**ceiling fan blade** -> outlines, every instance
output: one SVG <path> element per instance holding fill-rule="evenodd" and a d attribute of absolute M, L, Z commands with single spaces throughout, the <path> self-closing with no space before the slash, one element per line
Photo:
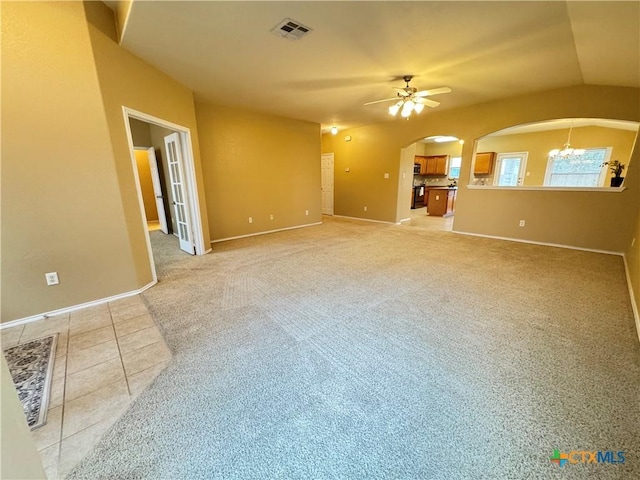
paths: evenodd
<path fill-rule="evenodd" d="M 421 97 L 434 95 L 446 93 L 450 93 L 452 91 L 451 88 L 447 87 L 440 87 L 438 88 L 420 91 L 415 93 L 415 96 Z"/>
<path fill-rule="evenodd" d="M 398 99 L 398 97 L 392 97 L 394 98 L 390 98 L 374 101 L 365 103 L 364 105 L 369 105 L 384 102 L 395 100 L 397 101 Z"/>
<path fill-rule="evenodd" d="M 408 96 L 412 93 L 409 91 L 408 92 L 406 88 L 402 88 L 392 87 L 393 89 L 398 91 L 398 95 L 403 96 Z"/>
<path fill-rule="evenodd" d="M 415 103 L 417 103 L 425 105 L 434 108 L 432 107 L 437 107 L 441 103 L 430 99 L 418 97 L 414 99 Z"/>

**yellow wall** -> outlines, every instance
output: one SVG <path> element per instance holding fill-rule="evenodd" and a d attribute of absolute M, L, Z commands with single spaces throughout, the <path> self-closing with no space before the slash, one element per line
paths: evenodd
<path fill-rule="evenodd" d="M 394 135 L 400 130 L 392 122 L 343 131 L 336 135 L 326 134 L 322 136 L 322 153 L 334 153 L 334 214 L 396 223 L 409 216 L 409 193 L 398 195 L 401 181 L 413 176 L 413 158 L 407 158 L 400 162 L 401 150 L 425 135 L 416 135 L 410 140 L 399 139 Z M 351 141 L 346 142 L 344 137 L 352 135 Z M 389 173 L 389 178 L 384 178 L 385 173 Z"/>
<path fill-rule="evenodd" d="M 209 228 L 207 220 L 205 195 L 200 162 L 200 152 L 193 94 L 190 90 L 163 73 L 118 46 L 116 42 L 115 22 L 112 11 L 101 2 L 84 2 L 91 43 L 114 154 L 119 186 L 126 219 L 128 234 L 139 284 L 144 285 L 151 281 L 151 271 L 148 256 L 143 223 L 138 202 L 122 110 L 124 106 L 190 129 L 194 156 L 196 180 L 199 190 L 199 203 L 206 247 L 209 242 Z"/>
<path fill-rule="evenodd" d="M 217 240 L 254 233 L 314 223 L 321 221 L 320 160 L 320 128 L 318 124 L 201 103 L 197 103 L 196 108 L 202 154 L 202 162 L 212 239 Z M 253 217 L 253 224 L 248 223 L 248 217 Z"/>
<path fill-rule="evenodd" d="M 441 111 L 430 110 L 408 121 L 394 121 L 342 131 L 337 136 L 323 135 L 322 151 L 335 153 L 335 211 L 340 214 L 393 222 L 403 218 L 397 190 L 397 178 L 387 186 L 382 179 L 382 172 L 400 175 L 413 165 L 400 165 L 400 149 L 429 135 L 452 135 L 465 140 L 462 155 L 461 178 L 469 178 L 474 140 L 510 126 L 560 118 L 608 118 L 633 121 L 640 121 L 640 89 L 619 87 L 579 86 L 532 94 L 473 106 Z M 462 181 L 458 194 L 453 228 L 458 231 L 620 252 L 625 251 L 631 236 L 640 197 L 639 185 L 635 174 L 640 166 L 637 147 L 625 180 L 626 189 L 623 193 L 597 192 L 508 191 L 488 189 L 469 189 Z M 366 214 L 362 212 L 362 204 L 374 205 Z M 528 221 L 526 228 L 517 227 L 520 219 Z M 346 174 L 343 169 L 351 165 L 352 174 Z M 351 143 L 343 140 L 348 134 L 352 137 Z"/>
<path fill-rule="evenodd" d="M 2 322 L 85 303 L 142 288 L 153 280 L 146 245 L 144 224 L 138 201 L 133 164 L 128 145 L 122 105 L 189 128 L 192 136 L 205 242 L 210 243 L 199 153 L 198 136 L 192 92 L 183 86 L 119 47 L 116 42 L 113 13 L 101 2 L 2 2 L 2 236 Z M 47 288 L 43 273 L 59 272 L 60 285 Z"/>
<path fill-rule="evenodd" d="M 158 214 L 152 180 L 151 171 L 149 164 L 148 155 L 145 150 L 135 150 L 136 162 L 144 206 L 147 221 L 151 221 L 158 220 Z"/>
<path fill-rule="evenodd" d="M 448 155 L 451 157 L 457 157 L 461 156 L 462 152 L 462 145 L 457 141 L 452 142 L 438 143 L 430 143 L 424 144 L 424 155 Z"/>
<path fill-rule="evenodd" d="M 629 272 L 629 276 L 631 280 L 632 294 L 635 301 L 636 308 L 640 308 L 640 211 L 638 211 L 633 236 L 628 248 L 625 253 Z M 640 337 L 640 317 L 638 316 L 640 312 L 636 311 L 636 322 L 637 332 Z M 634 246 L 630 246 L 632 242 Z"/>
<path fill-rule="evenodd" d="M 149 124 L 138 120 L 134 118 L 129 120 L 131 132 L 132 139 L 134 147 L 148 147 L 152 146 L 152 142 L 150 128 Z"/>
<path fill-rule="evenodd" d="M 129 243 L 109 132 L 102 104 L 82 2 L 2 2 L 2 322 L 102 298 L 135 288 L 137 276 Z M 60 285 L 47 288 L 44 273 L 53 271 L 59 272 Z"/>
<path fill-rule="evenodd" d="M 540 186 L 544 183 L 549 151 L 555 148 L 562 148 L 567 139 L 568 129 L 562 129 L 520 134 L 493 136 L 484 137 L 478 141 L 477 152 L 489 152 L 503 153 L 528 151 L 527 168 L 528 175 L 524 179 L 524 186 Z M 574 128 L 571 135 L 571 145 L 575 148 L 589 148 L 612 147 L 611 159 L 619 159 L 624 165 L 628 164 L 637 132 L 632 131 L 591 126 L 587 127 Z M 608 175 L 604 186 L 609 186 Z"/>

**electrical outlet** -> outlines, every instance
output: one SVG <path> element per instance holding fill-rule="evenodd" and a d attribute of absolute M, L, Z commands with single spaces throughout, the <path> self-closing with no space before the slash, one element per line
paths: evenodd
<path fill-rule="evenodd" d="M 45 273 L 45 275 L 46 281 L 48 286 L 57 285 L 59 284 L 59 280 L 57 272 L 48 272 L 50 273 Z"/>
<path fill-rule="evenodd" d="M 366 212 L 368 210 L 366 205 L 365 207 L 364 205 L 364 211 Z"/>
<path fill-rule="evenodd" d="M 522 227 L 526 226 L 525 225 L 525 220 L 520 220 L 519 222 L 519 226 Z"/>
<path fill-rule="evenodd" d="M 272 214 L 270 214 L 270 220 L 273 220 L 274 219 L 274 215 Z"/>
<path fill-rule="evenodd" d="M 384 179 L 389 179 L 389 173 L 384 173 Z"/>
<path fill-rule="evenodd" d="M 308 216 L 309 215 L 309 211 L 307 210 L 305 210 L 305 215 Z"/>
<path fill-rule="evenodd" d="M 251 224 L 253 223 L 253 218 L 251 217 L 248 218 L 248 223 Z"/>

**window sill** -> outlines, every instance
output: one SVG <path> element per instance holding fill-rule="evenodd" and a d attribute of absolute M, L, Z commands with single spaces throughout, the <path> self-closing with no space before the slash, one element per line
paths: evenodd
<path fill-rule="evenodd" d="M 526 186 L 510 187 L 487 185 L 475 185 L 471 184 L 466 187 L 472 190 L 493 190 L 516 191 L 551 191 L 574 192 L 598 192 L 619 193 L 627 189 L 625 186 L 617 187 L 559 187 L 537 186 Z"/>

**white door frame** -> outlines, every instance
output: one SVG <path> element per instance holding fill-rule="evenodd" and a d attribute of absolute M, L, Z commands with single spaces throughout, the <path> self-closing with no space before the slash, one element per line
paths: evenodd
<path fill-rule="evenodd" d="M 185 193 L 191 221 L 190 227 L 196 255 L 203 255 L 212 250 L 205 248 L 204 237 L 200 211 L 198 190 L 196 180 L 194 159 L 190 129 L 133 109 L 123 105 L 122 109 L 135 182 L 141 214 L 141 222 L 140 226 L 143 230 L 147 244 L 148 256 L 154 282 L 157 282 L 157 275 L 153 258 L 149 233 L 145 222 L 146 218 L 135 156 L 131 130 L 129 122 L 131 118 L 172 130 L 179 134 L 182 148 Z"/>

